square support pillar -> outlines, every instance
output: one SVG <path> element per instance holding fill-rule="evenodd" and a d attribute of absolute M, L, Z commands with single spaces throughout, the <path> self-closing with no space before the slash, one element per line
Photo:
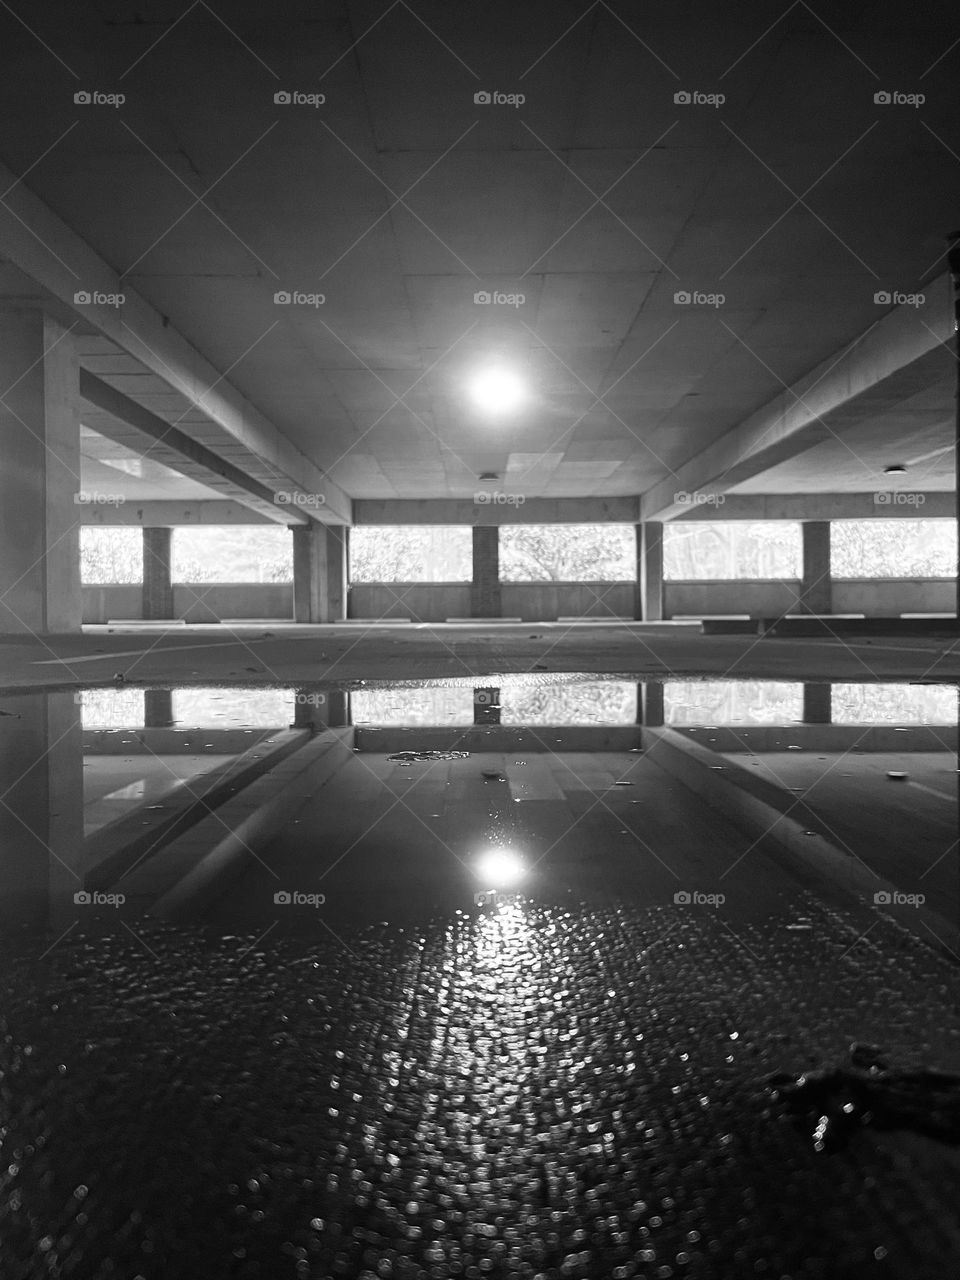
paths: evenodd
<path fill-rule="evenodd" d="M 320 574 L 320 563 L 321 553 L 318 544 L 319 539 L 325 536 L 325 531 L 315 524 L 293 527 L 293 620 L 299 623 L 316 623 L 322 621 L 322 586 Z"/>
<path fill-rule="evenodd" d="M 642 621 L 661 621 L 664 617 L 663 562 L 663 523 L 648 521 L 636 525 L 637 569 L 637 591 L 635 616 Z"/>
<path fill-rule="evenodd" d="M 79 426 L 79 367 L 73 337 L 60 323 L 36 310 L 0 310 L 0 507 L 0 633 L 63 633 L 80 631 L 82 611 L 79 552 L 80 525 L 84 499 L 80 477 Z"/>
<path fill-rule="evenodd" d="M 85 907 L 75 903 L 73 895 L 84 888 L 84 875 L 88 869 L 84 849 L 84 769 L 81 705 L 73 692 L 42 694 L 15 694 L 4 698 L 5 717 L 0 718 L 0 792 L 6 799 L 0 810 L 0 927 L 5 932 L 25 924 L 62 931 L 82 917 Z"/>
<path fill-rule="evenodd" d="M 346 606 L 346 575 L 347 531 L 345 527 L 314 524 L 293 529 L 294 575 L 294 621 L 305 623 L 322 623 L 344 618 Z"/>
<path fill-rule="evenodd" d="M 143 570 L 142 615 L 145 620 L 172 620 L 174 616 L 174 605 L 171 566 L 172 562 L 172 529 L 168 527 L 143 527 Z"/>
<path fill-rule="evenodd" d="M 501 593 L 499 575 L 499 528 L 495 525 L 473 526 L 472 550 L 471 616 L 477 618 L 502 616 Z"/>
<path fill-rule="evenodd" d="M 828 614 L 832 612 L 832 587 L 830 557 L 830 521 L 806 521 L 801 524 L 802 533 L 803 559 L 801 593 L 799 608 L 801 612 L 813 614 Z"/>
<path fill-rule="evenodd" d="M 325 529 L 325 576 L 326 574 L 324 621 L 335 621 L 346 618 L 347 596 L 347 564 L 349 531 L 347 526 L 327 525 Z"/>

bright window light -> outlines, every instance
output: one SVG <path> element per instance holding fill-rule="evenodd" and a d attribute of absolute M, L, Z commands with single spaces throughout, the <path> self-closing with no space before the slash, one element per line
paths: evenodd
<path fill-rule="evenodd" d="M 478 407 L 488 413 L 495 414 L 507 413 L 518 407 L 526 398 L 526 388 L 521 378 L 511 370 L 503 368 L 489 368 L 476 375 L 470 385 L 471 396 Z"/>
<path fill-rule="evenodd" d="M 521 859 L 514 853 L 505 849 L 492 849 L 481 855 L 476 866 L 476 873 L 483 883 L 485 888 L 497 890 L 512 887 L 525 877 L 526 869 Z"/>

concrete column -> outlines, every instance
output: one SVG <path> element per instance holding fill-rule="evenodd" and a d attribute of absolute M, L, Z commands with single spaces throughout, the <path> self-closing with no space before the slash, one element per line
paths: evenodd
<path fill-rule="evenodd" d="M 960 232 L 954 231 L 948 237 L 949 246 L 948 261 L 952 288 L 956 357 L 957 361 L 954 421 L 955 455 L 955 501 L 956 533 L 958 544 L 957 574 L 955 588 L 955 612 L 957 629 L 960 630 Z M 958 774 L 958 787 L 960 787 L 960 774 Z"/>
<path fill-rule="evenodd" d="M 4 696 L 4 716 L 0 718 L 0 793 L 5 797 L 0 809 L 0 923 L 5 931 L 21 923 L 60 932 L 83 915 L 72 896 L 83 888 L 84 860 L 83 786 L 84 782 L 81 717 L 81 705 L 72 692 Z"/>
<path fill-rule="evenodd" d="M 73 336 L 56 321 L 37 310 L 0 310 L 0 633 L 59 633 L 80 631 L 82 610 L 79 559 L 80 514 L 84 511 L 79 456 L 79 368 Z"/>
<path fill-rule="evenodd" d="M 349 530 L 346 526 L 328 525 L 325 529 L 325 571 L 326 579 L 324 621 L 335 621 L 346 617 L 347 597 L 347 562 Z"/>
<path fill-rule="evenodd" d="M 294 528 L 294 621 L 305 623 L 319 623 L 335 621 L 346 617 L 347 557 L 347 528 L 339 526 L 324 526 L 315 524 Z"/>
<path fill-rule="evenodd" d="M 644 621 L 661 621 L 664 616 L 663 565 L 663 523 L 648 521 L 636 525 L 637 549 L 637 595 L 635 616 Z"/>
<path fill-rule="evenodd" d="M 803 723 L 831 724 L 832 719 L 832 687 L 830 683 L 805 682 L 803 686 Z"/>
<path fill-rule="evenodd" d="M 325 537 L 325 530 L 312 522 L 309 526 L 298 526 L 293 528 L 293 621 L 300 623 L 316 623 L 323 621 L 321 569 L 322 554 L 318 542 Z"/>
<path fill-rule="evenodd" d="M 799 604 L 800 612 L 815 614 L 828 614 L 832 612 L 832 585 L 830 569 L 830 521 L 806 521 L 801 524 L 802 534 L 803 558 L 801 594 Z"/>
<path fill-rule="evenodd" d="M 143 530 L 143 572 L 142 615 L 144 619 L 171 620 L 174 616 L 174 606 L 171 570 L 172 554 L 172 530 L 168 528 L 145 528 Z"/>
<path fill-rule="evenodd" d="M 473 554 L 471 594 L 471 616 L 478 618 L 502 616 L 502 609 L 499 573 L 499 528 L 492 526 L 474 526 L 473 531 Z"/>

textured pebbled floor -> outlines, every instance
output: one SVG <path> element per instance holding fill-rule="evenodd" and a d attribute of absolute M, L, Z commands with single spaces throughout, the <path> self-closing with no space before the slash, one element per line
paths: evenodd
<path fill-rule="evenodd" d="M 226 937 L 150 924 L 65 939 L 4 944 L 0 1062 L 0 1272 L 5 1280 L 206 1277 L 512 1278 L 741 1277 L 923 1280 L 952 1273 L 959 1259 L 957 1158 L 951 1148 L 907 1135 L 859 1134 L 842 1152 L 821 1155 L 787 1117 L 772 1110 L 762 1085 L 770 1073 L 820 1067 L 845 1059 L 853 1039 L 881 1044 L 891 1062 L 956 1068 L 960 1058 L 954 965 L 884 920 L 861 939 L 848 920 L 810 900 L 810 929 L 788 929 L 786 917 L 743 924 L 735 934 L 707 911 L 555 908 L 521 901 L 492 912 L 464 911 L 410 928 L 384 922 L 317 937 Z"/>

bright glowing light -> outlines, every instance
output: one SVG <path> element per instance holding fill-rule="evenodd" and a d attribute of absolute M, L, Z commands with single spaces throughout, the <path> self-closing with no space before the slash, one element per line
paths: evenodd
<path fill-rule="evenodd" d="M 488 889 L 503 889 L 514 885 L 524 878 L 526 870 L 521 859 L 511 851 L 503 849 L 492 849 L 483 854 L 477 863 L 476 872 Z"/>
<path fill-rule="evenodd" d="M 518 375 L 509 369 L 501 368 L 490 368 L 478 374 L 473 380 L 470 387 L 471 394 L 476 404 L 486 412 L 495 414 L 506 413 L 518 407 L 526 398 L 526 387 Z"/>

